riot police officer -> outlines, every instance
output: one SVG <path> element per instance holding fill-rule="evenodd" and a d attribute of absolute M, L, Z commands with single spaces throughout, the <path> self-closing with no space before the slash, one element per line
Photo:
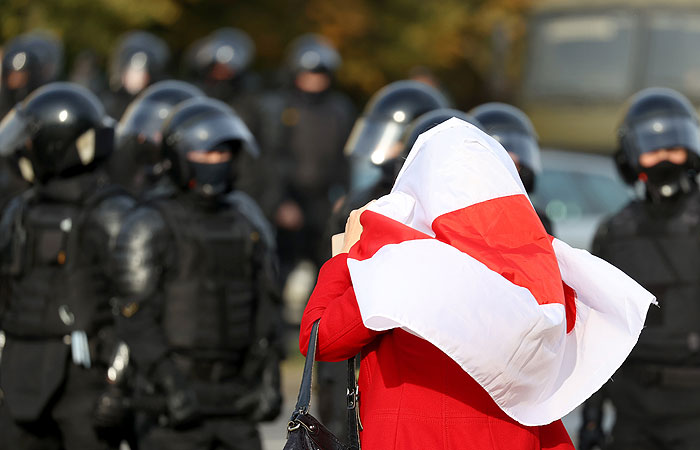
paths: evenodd
<path fill-rule="evenodd" d="M 162 410 L 141 406 L 142 426 L 141 448 L 204 449 L 220 448 L 253 449 L 262 447 L 255 423 L 275 417 L 280 406 L 279 373 L 281 317 L 275 281 L 274 235 L 258 207 L 247 195 L 233 189 L 240 152 L 258 153 L 255 141 L 243 123 L 228 106 L 214 99 L 194 98 L 180 104 L 172 111 L 163 128 L 163 151 L 172 168 L 169 172 L 175 187 L 171 194 L 155 198 L 131 212 L 117 240 L 114 265 L 120 296 L 119 327 L 130 349 L 134 366 L 147 382 L 132 403 L 136 405 L 152 405 L 162 397 Z"/>
<path fill-rule="evenodd" d="M 255 46 L 251 38 L 243 30 L 228 27 L 219 29 L 192 44 L 185 55 L 185 61 L 187 74 L 195 85 L 202 89 L 209 96 L 221 100 L 233 107 L 237 114 L 247 121 L 250 110 L 252 98 L 261 88 L 261 82 L 258 76 L 249 69 L 255 56 Z"/>
<path fill-rule="evenodd" d="M 132 31 L 121 37 L 113 53 L 109 66 L 109 90 L 104 93 L 103 99 L 106 110 L 112 117 L 119 118 L 134 97 L 151 84 L 165 78 L 166 72 L 170 57 L 170 50 L 166 43 L 160 38 L 150 33 L 143 31 Z"/>
<path fill-rule="evenodd" d="M 345 223 L 341 217 L 348 217 L 351 211 L 360 207 L 372 200 L 388 194 L 391 190 L 397 175 L 416 141 L 421 134 L 449 119 L 455 117 L 470 123 L 480 128 L 481 124 L 475 117 L 462 111 L 450 108 L 440 108 L 431 110 L 420 115 L 410 122 L 401 135 L 399 140 L 382 152 L 380 158 L 376 152 L 374 157 L 370 156 L 370 161 L 380 172 L 380 178 L 368 187 L 363 189 L 351 191 L 339 207 L 338 211 L 333 214 L 329 231 L 330 235 L 343 231 Z"/>
<path fill-rule="evenodd" d="M 630 275 L 656 296 L 661 308 L 651 308 L 638 343 L 612 381 L 585 406 L 581 443 L 587 449 L 604 443 L 601 431 L 601 397 L 609 396 L 617 412 L 611 449 L 692 449 L 700 447 L 700 311 L 700 275 L 697 271 L 700 266 L 700 196 L 695 179 L 700 159 L 700 136 L 696 111 L 687 99 L 673 89 L 649 88 L 638 93 L 631 99 L 618 133 L 620 150 L 616 155 L 616 162 L 626 181 L 642 183 L 644 197 L 634 200 L 600 226 L 593 243 L 593 252 Z"/>
<path fill-rule="evenodd" d="M 7 338 L 0 365 L 0 380 L 8 422 L 3 424 L 0 439 L 4 449 L 44 448 L 56 445 L 66 449 L 109 448 L 98 437 L 92 421 L 92 412 L 106 380 L 106 363 L 115 344 L 110 301 L 112 294 L 107 274 L 107 257 L 121 225 L 123 214 L 133 206 L 133 201 L 118 189 L 109 186 L 100 166 L 110 153 L 113 142 L 113 120 L 107 117 L 98 99 L 85 88 L 71 83 L 55 82 L 40 88 L 15 107 L 0 125 L 0 147 L 5 155 L 9 154 L 14 165 L 34 186 L 11 200 L 0 218 L 0 275 L 10 288 L 0 325 Z"/>
<path fill-rule="evenodd" d="M 203 97 L 204 93 L 194 86 L 186 82 L 174 80 L 164 80 L 151 85 L 135 98 L 125 112 L 116 129 L 115 151 L 111 157 L 108 165 L 109 173 L 113 181 L 123 186 L 134 195 L 139 197 L 155 187 L 167 169 L 161 149 L 161 128 L 170 111 L 181 102 L 194 97 Z"/>
<path fill-rule="evenodd" d="M 252 128 L 261 145 L 264 157 L 261 169 L 268 176 L 258 179 L 264 184 L 253 188 L 265 212 L 273 219 L 278 231 L 278 243 L 284 278 L 299 261 L 306 259 L 318 265 L 321 259 L 319 248 L 320 240 L 334 201 L 342 195 L 347 175 L 347 166 L 342 154 L 343 145 L 350 131 L 354 117 L 354 108 L 347 97 L 332 88 L 333 77 L 341 62 L 340 56 L 327 40 L 318 35 L 304 35 L 293 42 L 288 50 L 287 65 L 291 85 L 266 95 L 262 100 Z"/>
<path fill-rule="evenodd" d="M 1 74 L 0 89 L 0 117 L 4 117 L 7 113 L 11 109 L 31 92 L 42 85 L 57 79 L 63 65 L 63 49 L 61 43 L 52 36 L 41 32 L 30 32 L 16 37 L 6 44 L 0 67 Z M 28 187 L 27 183 L 6 165 L 5 161 L 0 160 L 0 210 L 12 196 Z"/>
<path fill-rule="evenodd" d="M 63 48 L 61 42 L 50 35 L 42 32 L 30 32 L 18 36 L 11 40 L 5 45 L 1 68 L 2 74 L 0 92 L 2 103 L 0 107 L 0 116 L 3 116 L 19 102 L 23 100 L 27 95 L 42 85 L 57 80 L 63 65 Z"/>
<path fill-rule="evenodd" d="M 528 193 L 534 192 L 537 176 L 541 171 L 541 162 L 540 151 L 535 130 L 527 115 L 519 109 L 511 105 L 497 102 L 492 102 L 478 106 L 470 112 L 483 126 L 483 130 L 489 134 L 501 144 L 513 159 L 523 184 Z M 536 211 L 548 233 L 552 234 L 552 224 L 548 217 L 542 211 Z"/>
<path fill-rule="evenodd" d="M 400 142 L 403 132 L 415 118 L 431 110 L 449 107 L 448 101 L 438 90 L 420 82 L 407 80 L 401 80 L 389 84 L 374 94 L 366 106 L 361 117 L 357 120 L 345 145 L 344 154 L 350 161 L 351 168 L 350 191 L 362 191 L 374 185 L 381 177 L 380 165 L 387 159 L 387 154 Z"/>
<path fill-rule="evenodd" d="M 391 83 L 374 94 L 368 103 L 362 115 L 356 122 L 344 149 L 344 154 L 349 158 L 351 167 L 350 191 L 336 208 L 330 220 L 328 230 L 332 234 L 343 232 L 349 212 L 388 192 L 393 184 L 395 159 L 406 155 L 418 135 L 410 136 L 408 130 L 425 130 L 435 125 L 443 116 L 445 120 L 454 116 L 465 118 L 464 113 L 448 108 L 447 100 L 438 90 L 417 81 L 402 80 Z M 418 125 L 418 117 L 436 110 L 443 111 L 435 116 L 428 117 Z"/>

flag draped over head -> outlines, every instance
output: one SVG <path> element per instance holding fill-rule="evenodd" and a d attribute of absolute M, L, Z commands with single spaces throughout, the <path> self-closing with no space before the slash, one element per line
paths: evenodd
<path fill-rule="evenodd" d="M 364 325 L 373 330 L 402 328 L 431 342 L 455 361 L 486 390 L 505 413 L 524 425 L 544 425 L 564 416 L 602 386 L 626 358 L 639 337 L 649 305 L 655 302 L 654 297 L 621 271 L 585 251 L 574 249 L 546 233 L 526 194 L 515 167 L 506 151 L 492 138 L 467 122 L 452 118 L 420 136 L 409 155 L 390 194 L 379 199 L 361 214 L 362 236 L 349 253 L 348 265 Z"/>

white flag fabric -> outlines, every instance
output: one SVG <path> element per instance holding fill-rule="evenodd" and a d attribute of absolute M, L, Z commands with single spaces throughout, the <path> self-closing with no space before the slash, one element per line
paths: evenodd
<path fill-rule="evenodd" d="M 485 389 L 504 412 L 517 421 L 527 426 L 545 425 L 563 417 L 602 386 L 626 358 L 637 341 L 653 296 L 620 270 L 585 251 L 572 248 L 547 234 L 531 205 L 513 163 L 506 151 L 493 138 L 471 125 L 454 117 L 420 136 L 409 155 L 390 194 L 379 199 L 362 214 L 363 233 L 349 253 L 348 265 L 364 325 L 374 331 L 402 328 L 429 341 L 454 360 Z"/>

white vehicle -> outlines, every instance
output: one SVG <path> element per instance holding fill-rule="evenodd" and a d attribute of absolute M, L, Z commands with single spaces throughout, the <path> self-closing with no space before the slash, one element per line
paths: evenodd
<path fill-rule="evenodd" d="M 531 196 L 532 202 L 539 210 L 543 211 L 552 222 L 554 235 L 571 246 L 589 250 L 596 231 L 600 223 L 607 217 L 616 212 L 629 202 L 633 195 L 633 190 L 625 184 L 617 172 L 612 157 L 602 155 L 551 150 L 542 150 L 543 171 L 538 176 L 534 192 Z"/>

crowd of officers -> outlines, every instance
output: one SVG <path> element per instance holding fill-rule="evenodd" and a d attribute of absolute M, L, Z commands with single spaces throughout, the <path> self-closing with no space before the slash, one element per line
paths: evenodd
<path fill-rule="evenodd" d="M 187 81 L 168 79 L 168 44 L 148 32 L 130 32 L 118 42 L 105 80 L 90 53 L 79 54 L 69 82 L 56 81 L 62 71 L 62 44 L 46 34 L 28 32 L 4 44 L 0 93 L 0 288 L 0 449 L 109 449 L 128 443 L 131 449 L 261 449 L 257 424 L 281 413 L 280 364 L 286 348 L 281 287 L 301 260 L 319 266 L 330 256 L 330 236 L 343 230 L 349 212 L 389 192 L 404 159 L 421 133 L 454 116 L 471 123 L 496 138 L 512 156 L 527 192 L 533 192 L 541 165 L 536 133 L 525 113 L 510 105 L 490 102 L 467 112 L 455 110 L 437 87 L 413 80 L 396 81 L 376 92 L 357 119 L 351 102 L 331 85 L 341 60 L 333 46 L 319 35 L 304 35 L 290 45 L 282 83 L 270 89 L 250 69 L 255 45 L 243 31 L 226 27 L 194 43 L 185 55 Z M 639 343 L 615 378 L 585 404 L 579 448 L 656 449 L 700 449 L 700 272 L 700 196 L 695 178 L 700 168 L 700 141 L 697 114 L 686 98 L 671 89 L 651 88 L 633 96 L 619 130 L 618 168 L 627 182 L 640 186 L 641 195 L 602 225 L 595 238 L 593 252 L 624 270 L 656 295 L 661 308 L 653 308 Z M 345 365 L 328 362 L 319 366 L 320 414 L 326 426 L 341 434 L 345 419 Z M 603 432 L 602 404 L 609 397 L 618 412 L 612 438 Z M 544 227 L 552 233 L 550 221 L 540 213 Z"/>

